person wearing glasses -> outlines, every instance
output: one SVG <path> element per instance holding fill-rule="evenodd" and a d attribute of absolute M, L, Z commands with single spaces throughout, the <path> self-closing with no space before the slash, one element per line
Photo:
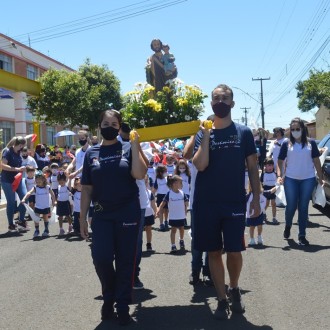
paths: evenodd
<path fill-rule="evenodd" d="M 276 169 L 277 165 L 278 156 L 282 145 L 285 141 L 288 141 L 288 138 L 284 137 L 284 129 L 280 127 L 277 127 L 273 129 L 273 138 L 274 136 L 275 140 L 273 140 L 269 146 L 269 151 L 268 149 L 267 157 L 272 157 L 274 161 L 274 169 Z"/>
<path fill-rule="evenodd" d="M 287 239 L 290 237 L 293 218 L 298 207 L 298 218 L 299 230 L 298 235 L 299 245 L 308 246 L 309 242 L 306 238 L 306 231 L 308 215 L 308 205 L 314 188 L 316 184 L 315 169 L 317 173 L 319 182 L 322 186 L 324 182 L 319 158 L 320 153 L 314 140 L 307 141 L 307 129 L 300 118 L 293 118 L 290 124 L 290 139 L 282 144 L 278 158 L 278 165 L 277 169 L 278 177 L 278 183 L 284 185 L 285 194 L 287 203 L 285 211 L 285 218 L 286 224 L 284 232 L 284 238 Z M 285 171 L 283 168 L 285 158 L 286 162 Z"/>

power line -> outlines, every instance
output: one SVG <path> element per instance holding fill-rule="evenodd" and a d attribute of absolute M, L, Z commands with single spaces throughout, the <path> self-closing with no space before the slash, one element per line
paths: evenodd
<path fill-rule="evenodd" d="M 30 42 L 35 43 L 40 42 L 64 36 L 73 34 L 107 25 L 139 16 L 143 15 L 185 2 L 189 0 L 181 0 L 167 1 L 162 0 L 162 1 L 155 2 L 150 4 L 122 11 L 118 13 L 105 16 L 104 17 L 105 13 L 117 11 L 129 7 L 134 6 L 132 5 L 123 7 L 84 18 L 61 24 L 51 27 L 34 31 L 24 35 L 30 36 Z M 103 19 L 103 21 L 98 22 L 90 24 L 86 24 L 97 19 Z M 33 38 L 32 34 L 40 35 L 44 34 L 46 35 Z M 55 32 L 58 30 L 63 30 L 63 28 L 70 29 L 59 32 Z M 77 25 L 84 25 L 79 27 L 73 28 L 69 28 Z M 135 5 L 143 3 L 148 1 L 142 1 L 135 4 Z M 110 19 L 106 19 L 107 16 L 115 16 Z M 97 16 L 101 16 L 98 18 L 92 18 Z M 48 31 L 48 35 L 44 33 Z M 22 43 L 26 43 L 24 40 Z"/>
<path fill-rule="evenodd" d="M 263 94 L 263 83 L 262 85 L 263 80 L 270 80 L 270 77 L 266 78 L 252 78 L 252 81 L 260 81 L 261 85 L 261 110 L 262 124 L 262 128 L 265 128 L 264 117 L 264 111 Z"/>

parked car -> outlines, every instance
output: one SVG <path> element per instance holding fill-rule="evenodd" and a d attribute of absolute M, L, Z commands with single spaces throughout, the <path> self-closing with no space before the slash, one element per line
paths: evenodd
<path fill-rule="evenodd" d="M 326 147 L 328 148 L 326 152 L 326 155 L 324 163 L 322 167 L 323 177 L 325 182 L 324 187 L 325 194 L 326 196 L 327 202 L 330 206 L 330 133 L 329 133 L 319 142 L 318 147 L 320 149 Z"/>

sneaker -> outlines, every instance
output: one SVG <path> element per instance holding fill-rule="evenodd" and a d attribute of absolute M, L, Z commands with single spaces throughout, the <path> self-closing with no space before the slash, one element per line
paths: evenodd
<path fill-rule="evenodd" d="M 40 229 L 36 229 L 34 232 L 33 237 L 34 238 L 38 237 L 40 233 L 39 230 Z"/>
<path fill-rule="evenodd" d="M 59 236 L 61 236 L 65 235 L 65 232 L 63 228 L 60 228 Z"/>
<path fill-rule="evenodd" d="M 8 226 L 8 229 L 10 232 L 17 231 L 17 226 L 14 224 L 12 224 Z"/>
<path fill-rule="evenodd" d="M 160 224 L 159 231 L 160 231 L 164 232 L 165 230 L 165 225 L 164 224 Z"/>
<path fill-rule="evenodd" d="M 171 253 L 173 253 L 173 254 L 177 252 L 177 249 L 175 245 L 174 244 L 171 248 Z"/>
<path fill-rule="evenodd" d="M 276 225 L 280 223 L 279 222 L 275 217 L 272 219 L 272 223 Z"/>
<path fill-rule="evenodd" d="M 104 302 L 101 309 L 101 320 L 110 320 L 115 318 L 116 316 L 114 312 L 114 303 L 112 302 L 104 301 Z"/>
<path fill-rule="evenodd" d="M 221 299 L 223 300 L 218 301 L 218 305 L 217 308 L 214 313 L 214 317 L 218 320 L 227 320 L 230 312 L 229 307 L 228 301 L 225 299 Z"/>
<path fill-rule="evenodd" d="M 256 245 L 255 239 L 254 238 L 250 238 L 250 240 L 248 244 L 248 246 L 252 246 Z"/>
<path fill-rule="evenodd" d="M 146 246 L 146 250 L 148 251 L 152 251 L 152 247 L 151 243 L 147 243 Z"/>
<path fill-rule="evenodd" d="M 134 281 L 133 289 L 138 289 L 136 290 L 140 289 L 143 289 L 144 287 L 143 283 L 140 281 L 139 277 L 136 277 Z"/>
<path fill-rule="evenodd" d="M 210 276 L 204 276 L 203 279 L 204 285 L 208 286 L 209 287 L 213 287 L 214 285 L 213 281 Z"/>
<path fill-rule="evenodd" d="M 264 243 L 263 239 L 261 235 L 258 235 L 257 240 L 257 244 L 259 245 L 263 245 Z"/>
<path fill-rule="evenodd" d="M 167 220 L 165 220 L 164 225 L 165 230 L 169 230 L 169 224 Z"/>
<path fill-rule="evenodd" d="M 231 309 L 233 312 L 240 313 L 244 313 L 245 311 L 245 306 L 242 300 L 240 290 L 238 286 L 237 288 L 233 288 L 228 290 L 229 300 L 230 298 L 231 304 Z"/>
<path fill-rule="evenodd" d="M 49 237 L 50 235 L 48 230 L 45 230 L 42 235 L 42 237 Z"/>
<path fill-rule="evenodd" d="M 290 236 L 291 226 L 287 226 L 286 224 L 285 229 L 283 235 L 285 239 L 288 239 Z"/>
<path fill-rule="evenodd" d="M 192 272 L 189 277 L 189 284 L 192 285 L 196 285 L 200 282 L 200 278 L 199 273 L 193 272 Z"/>
<path fill-rule="evenodd" d="M 118 312 L 117 310 L 118 320 L 119 325 L 124 326 L 130 324 L 132 321 L 132 319 L 130 315 L 129 316 L 129 312 Z"/>
<path fill-rule="evenodd" d="M 180 240 L 179 242 L 180 248 L 181 250 L 185 250 L 185 247 L 184 240 Z"/>
<path fill-rule="evenodd" d="M 67 233 L 70 234 L 73 232 L 73 226 L 71 225 L 69 225 Z"/>
<path fill-rule="evenodd" d="M 18 230 L 21 231 L 29 231 L 30 229 L 30 228 L 27 223 L 26 221 L 19 221 L 18 223 L 17 221 Z"/>
<path fill-rule="evenodd" d="M 306 236 L 303 236 L 299 237 L 299 245 L 305 246 L 309 246 L 309 241 L 304 237 Z"/>

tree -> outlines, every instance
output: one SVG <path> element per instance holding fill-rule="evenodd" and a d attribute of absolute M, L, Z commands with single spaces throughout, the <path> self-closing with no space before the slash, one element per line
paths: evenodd
<path fill-rule="evenodd" d="M 83 77 L 87 80 L 88 84 L 89 92 L 89 100 L 91 104 L 90 110 L 83 113 L 82 117 L 86 123 L 94 123 L 99 114 L 104 110 L 109 109 L 110 105 L 115 109 L 121 109 L 122 105 L 121 97 L 120 92 L 120 82 L 113 72 L 108 69 L 107 65 L 98 66 L 91 64 L 88 58 L 83 65 L 79 67 L 78 71 L 81 77 Z"/>
<path fill-rule="evenodd" d="M 100 112 L 109 108 L 109 104 L 113 104 L 115 108 L 120 109 L 121 105 L 120 88 L 120 82 L 110 70 L 105 65 L 101 66 L 93 65 L 87 59 L 84 65 L 79 68 L 77 72 L 67 72 L 69 71 L 51 69 L 45 72 L 39 79 L 41 86 L 41 94 L 37 97 L 32 97 L 28 99 L 28 105 L 32 113 L 38 120 L 42 120 L 51 125 L 57 124 L 70 127 L 86 125 L 92 130 L 97 127 L 97 119 Z"/>
<path fill-rule="evenodd" d="M 298 107 L 302 112 L 307 112 L 311 110 L 316 107 L 320 108 L 322 104 L 323 105 L 328 108 L 330 108 L 330 72 L 320 71 L 316 70 L 312 70 L 308 79 L 304 81 L 298 81 L 296 88 L 298 92 L 297 97 L 299 98 Z"/>

